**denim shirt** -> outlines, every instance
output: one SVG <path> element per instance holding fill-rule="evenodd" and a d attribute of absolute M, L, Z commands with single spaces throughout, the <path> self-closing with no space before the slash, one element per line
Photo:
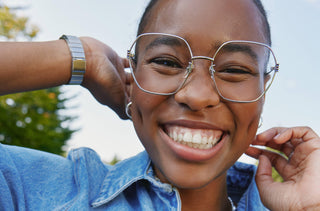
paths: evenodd
<path fill-rule="evenodd" d="M 113 166 L 104 164 L 99 157 L 92 149 L 82 148 L 71 151 L 67 158 L 39 151 L 13 146 L 0 145 L 0 210 L 98 210 L 181 210 L 181 202 L 178 190 L 170 185 L 162 183 L 155 177 L 149 156 L 145 151 L 132 158 L 124 160 Z M 238 162 L 229 169 L 227 178 L 228 194 L 237 205 L 237 210 L 266 210 L 260 200 L 258 191 L 254 180 L 255 166 Z"/>

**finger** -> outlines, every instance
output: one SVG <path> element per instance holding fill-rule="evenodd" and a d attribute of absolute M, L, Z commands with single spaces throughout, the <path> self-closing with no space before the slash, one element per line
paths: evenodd
<path fill-rule="evenodd" d="M 291 143 L 295 146 L 299 145 L 301 142 L 302 141 L 307 142 L 305 141 L 309 141 L 313 139 L 319 139 L 319 137 L 311 128 L 307 127 L 294 127 L 292 128 L 288 128 L 282 131 L 274 137 L 275 142 L 279 144 L 284 143 L 287 141 L 292 140 L 293 142 Z M 300 138 L 300 142 L 299 140 Z"/>
<path fill-rule="evenodd" d="M 252 144 L 266 146 L 283 152 L 288 156 L 291 154 L 295 147 L 305 141 L 308 141 L 315 138 L 319 138 L 317 134 L 311 129 L 307 127 L 298 127 L 290 128 L 276 127 L 268 130 L 260 134 L 258 134 L 252 142 Z M 291 145 L 286 143 L 290 141 Z"/>
<path fill-rule="evenodd" d="M 123 82 L 125 82 L 126 78 L 126 73 L 125 69 L 126 67 L 127 69 L 128 63 L 125 58 L 119 57 L 118 58 L 116 66 L 115 64 L 116 70 L 117 72 Z"/>
<path fill-rule="evenodd" d="M 285 146 L 283 151 L 289 159 L 290 163 L 291 164 L 295 166 L 297 165 L 307 157 L 313 150 L 318 149 L 320 148 L 320 144 L 318 135 L 311 129 L 307 127 L 296 127 L 292 128 L 288 128 L 280 133 L 274 138 L 276 143 L 282 143 L 286 141 L 286 143 L 282 146 Z"/>
<path fill-rule="evenodd" d="M 281 145 L 280 145 L 274 141 L 274 137 L 278 134 L 282 132 L 282 131 L 286 129 L 287 128 L 275 127 L 277 128 L 272 128 L 261 133 L 257 135 L 256 135 L 255 139 L 252 140 L 252 145 L 254 145 L 267 146 L 277 150 L 279 150 L 281 149 Z"/>
<path fill-rule="evenodd" d="M 122 58 L 122 61 L 124 68 L 129 68 L 130 67 L 129 60 L 126 58 Z"/>
<path fill-rule="evenodd" d="M 289 140 L 287 143 L 286 141 L 285 145 L 284 143 L 280 151 L 284 153 L 287 157 L 288 158 L 291 156 L 295 148 Z"/>
<path fill-rule="evenodd" d="M 282 178 L 286 179 L 290 176 L 291 176 L 289 171 L 287 170 L 293 167 L 288 164 L 288 159 L 281 154 L 269 151 L 265 151 L 261 153 L 263 154 L 262 155 L 267 157 L 272 166 L 274 167 Z"/>
<path fill-rule="evenodd" d="M 286 177 L 289 175 L 284 170 L 287 166 L 288 165 L 288 161 L 286 157 L 278 152 L 274 151 L 271 151 L 266 148 L 267 149 L 253 147 L 249 147 L 246 151 L 245 153 L 249 156 L 256 159 L 260 159 L 261 154 L 262 155 L 268 158 L 268 159 L 273 167 L 274 166 L 275 168 L 279 173 L 282 177 Z"/>
<path fill-rule="evenodd" d="M 258 159 L 261 154 L 262 154 L 262 150 L 258 148 L 254 147 L 250 146 L 252 147 L 250 147 L 246 150 L 245 154 L 255 159 Z"/>
<path fill-rule="evenodd" d="M 258 186 L 262 184 L 269 184 L 273 183 L 272 174 L 272 166 L 270 161 L 266 155 L 260 155 L 259 158 L 259 162 L 256 175 L 257 182 Z"/>
<path fill-rule="evenodd" d="M 286 129 L 287 128 L 279 127 L 275 127 L 270 129 L 269 129 L 257 135 L 254 140 L 253 144 L 260 144 L 270 142 L 268 141 L 273 140 L 274 137 Z"/>
<path fill-rule="evenodd" d="M 278 192 L 280 191 L 274 191 L 280 188 L 276 185 L 278 184 L 274 182 L 272 178 L 272 168 L 271 164 L 269 160 L 266 156 L 262 155 L 259 158 L 259 162 L 257 171 L 256 176 L 256 183 L 260 193 L 262 201 L 267 207 L 271 207 L 272 203 L 276 203 L 279 199 L 280 198 L 276 197 Z"/>
<path fill-rule="evenodd" d="M 290 164 L 292 164 L 294 166 L 298 166 L 301 162 L 305 161 L 307 157 L 309 157 L 312 153 L 316 151 L 320 151 L 320 142 L 318 139 L 314 139 L 307 142 L 303 142 L 303 143 L 298 145 L 295 149 L 290 156 Z"/>
<path fill-rule="evenodd" d="M 283 144 L 279 144 L 275 143 L 273 139 L 269 139 L 271 140 L 262 141 L 258 141 L 256 140 L 252 141 L 252 142 L 251 146 L 254 147 L 261 148 L 262 146 L 264 147 L 273 149 L 278 151 L 282 151 L 285 146 Z M 290 151 L 291 152 L 293 149 L 290 150 Z"/>

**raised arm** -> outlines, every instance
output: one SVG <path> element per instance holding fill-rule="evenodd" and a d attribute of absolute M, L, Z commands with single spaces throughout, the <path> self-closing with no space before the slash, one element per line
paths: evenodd
<path fill-rule="evenodd" d="M 67 84 L 71 76 L 71 55 L 67 43 L 63 40 L 55 40 L 57 41 L 39 42 L 0 42 L 0 95 L 46 88 Z M 127 60 L 119 57 L 111 48 L 99 41 L 88 37 L 82 37 L 81 40 L 84 48 L 86 59 L 86 70 L 82 86 L 88 89 L 95 97 L 99 102 L 108 106 L 114 110 L 118 114 L 120 118 L 127 119 L 124 111 L 125 97 L 125 91 L 126 75 L 123 69 L 128 66 Z"/>
<path fill-rule="evenodd" d="M 68 83 L 71 73 L 71 55 L 64 40 L 56 40 L 58 41 L 42 42 L 0 42 L 0 94 L 3 95 L 12 93 L 47 88 Z"/>

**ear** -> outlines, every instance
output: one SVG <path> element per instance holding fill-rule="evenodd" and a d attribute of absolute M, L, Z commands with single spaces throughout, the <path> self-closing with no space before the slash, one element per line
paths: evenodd
<path fill-rule="evenodd" d="M 130 102 L 131 100 L 132 86 L 134 82 L 132 74 L 130 68 L 130 64 L 128 59 L 126 58 L 122 58 L 122 62 L 124 69 L 124 77 L 122 77 L 122 78 L 124 85 L 124 90 L 126 97 L 125 102 L 126 104 Z"/>
<path fill-rule="evenodd" d="M 131 101 L 132 91 L 134 83 L 134 80 L 132 75 L 131 72 L 127 71 L 126 70 L 125 76 L 126 74 L 125 83 L 125 92 L 127 96 L 127 100 L 126 104 L 127 103 Z"/>

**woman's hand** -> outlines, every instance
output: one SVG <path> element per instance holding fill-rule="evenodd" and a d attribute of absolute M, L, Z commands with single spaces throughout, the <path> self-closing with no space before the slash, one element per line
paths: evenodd
<path fill-rule="evenodd" d="M 259 158 L 259 163 L 257 171 L 256 180 L 262 201 L 270 210 L 320 210 L 320 138 L 312 129 L 305 127 L 296 127 L 294 128 L 272 128 L 256 136 L 252 144 L 270 147 L 283 153 L 287 158 L 278 154 L 251 147 L 247 150 L 246 154 L 255 158 Z M 272 165 L 284 179 L 283 183 L 274 182 L 271 176 L 272 172 Z"/>
<path fill-rule="evenodd" d="M 111 48 L 99 41 L 92 38 L 86 37 L 82 37 L 81 40 L 84 47 L 87 62 L 86 67 L 86 71 L 82 85 L 83 86 L 88 89 L 99 102 L 110 107 L 117 113 L 120 118 L 124 119 L 128 119 L 125 113 L 126 95 L 126 85 L 128 82 L 127 75 L 124 70 L 125 68 L 129 67 L 128 60 L 124 58 L 119 57 Z"/>

